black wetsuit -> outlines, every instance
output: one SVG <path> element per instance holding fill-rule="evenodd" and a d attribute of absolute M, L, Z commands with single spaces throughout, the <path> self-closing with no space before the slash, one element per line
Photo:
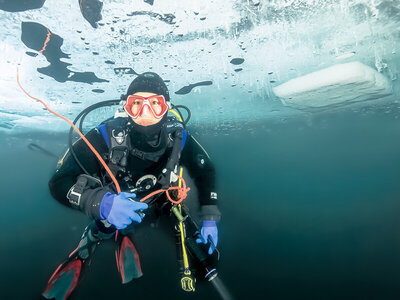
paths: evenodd
<path fill-rule="evenodd" d="M 83 172 L 68 150 L 64 156 L 59 162 L 56 172 L 49 182 L 50 191 L 54 198 L 65 205 L 79 209 L 94 219 L 100 219 L 99 209 L 102 198 L 107 192 L 116 193 L 115 187 L 107 176 L 104 168 L 84 141 L 80 138 L 73 146 L 74 151 L 79 159 L 90 175 L 101 180 L 103 186 L 87 185 L 81 194 L 78 205 L 71 205 L 71 201 L 66 196 Z M 203 220 L 220 220 L 220 213 L 217 207 L 217 198 L 215 188 L 215 172 L 214 167 L 208 155 L 202 147 L 191 135 L 187 134 L 186 142 L 181 153 L 180 165 L 186 167 L 198 190 L 200 206 L 200 215 Z M 131 148 L 150 153 L 158 153 L 160 157 L 154 160 L 147 159 L 131 150 L 127 157 L 127 163 L 124 175 L 129 174 L 129 181 L 131 185 L 136 183 L 138 179 L 147 174 L 158 176 L 168 160 L 171 149 L 168 145 L 172 142 L 169 134 L 162 130 L 150 138 L 137 131 L 131 125 L 129 133 Z M 107 163 L 110 150 L 102 132 L 97 127 L 86 134 L 86 137 Z M 122 191 L 127 191 L 127 179 L 115 174 Z M 109 130 L 115 121 L 112 120 L 106 124 Z M 159 188 L 156 184 L 148 193 Z"/>

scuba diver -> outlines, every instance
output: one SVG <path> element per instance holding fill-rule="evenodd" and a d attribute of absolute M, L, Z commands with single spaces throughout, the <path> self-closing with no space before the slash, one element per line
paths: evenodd
<path fill-rule="evenodd" d="M 70 147 L 58 164 L 56 172 L 49 182 L 49 186 L 52 196 L 64 205 L 81 211 L 93 219 L 86 228 L 77 247 L 57 269 L 49 280 L 42 295 L 48 299 L 66 299 L 73 291 L 78 283 L 84 268 L 89 264 L 97 245 L 104 240 L 114 238 L 116 243 L 116 262 L 123 284 L 142 276 L 139 256 L 130 236 L 137 225 L 147 218 L 156 218 L 162 215 L 176 217 L 175 234 L 180 266 L 182 290 L 194 292 L 196 276 L 201 273 L 203 277 L 210 281 L 217 276 L 216 270 L 209 262 L 209 258 L 219 254 L 216 248 L 218 241 L 218 232 L 217 225 L 222 215 L 217 206 L 217 194 L 215 188 L 215 170 L 208 154 L 195 138 L 188 133 L 185 126 L 190 116 L 190 111 L 185 107 L 171 105 L 168 89 L 160 76 L 152 72 L 146 72 L 133 79 L 126 93 L 121 98 L 123 105 L 114 116 L 88 132 L 85 136 L 105 161 L 108 169 L 104 167 L 81 138 L 72 145 L 70 130 Z M 186 167 L 198 190 L 201 225 L 196 224 L 182 201 L 189 190 L 182 177 L 182 166 Z M 178 107 L 187 109 L 188 116 L 185 122 Z M 202 266 L 202 273 L 193 271 L 191 263 Z M 84 111 L 77 118 L 74 123 L 82 116 L 87 115 L 88 111 Z M 172 112 L 176 116 L 168 116 L 168 111 Z M 113 105 L 121 102 L 114 100 Z"/>

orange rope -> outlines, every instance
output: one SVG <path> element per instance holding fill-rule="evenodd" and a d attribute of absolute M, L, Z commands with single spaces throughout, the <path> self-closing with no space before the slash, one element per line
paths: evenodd
<path fill-rule="evenodd" d="M 51 32 L 50 33 L 49 29 L 47 29 L 48 32 L 47 37 L 46 39 L 43 47 L 42 50 L 39 51 L 40 54 L 44 54 L 43 53 L 46 49 L 47 45 L 50 40 Z"/>
<path fill-rule="evenodd" d="M 96 156 L 102 164 L 110 176 L 116 187 L 118 195 L 121 191 L 120 187 L 116 179 L 107 165 L 96 150 L 86 138 L 72 122 L 64 117 L 53 111 L 41 100 L 32 96 L 24 89 L 20 83 L 19 78 L 19 71 L 17 67 L 17 82 L 19 86 L 26 95 L 31 98 L 43 104 L 48 111 L 59 117 L 69 123 L 73 128 L 81 137 Z M 174 204 L 178 204 L 182 202 L 187 196 L 187 192 L 190 191 L 190 188 L 187 188 L 184 180 L 180 175 L 176 175 L 181 181 L 184 187 L 170 187 L 167 189 L 161 189 L 153 192 L 141 199 L 140 202 L 143 202 L 149 198 L 159 193 L 166 192 L 168 200 Z M 172 199 L 169 193 L 172 190 L 178 190 L 178 200 L 176 201 Z"/>
<path fill-rule="evenodd" d="M 30 95 L 21 85 L 19 79 L 19 72 L 17 67 L 17 82 L 19 86 L 26 95 L 31 98 L 42 103 L 48 111 L 59 117 L 69 123 L 74 129 L 81 137 L 96 156 L 101 163 L 104 167 L 110 176 L 116 187 L 118 193 L 118 195 L 121 191 L 120 187 L 116 179 L 107 165 L 99 154 L 86 138 L 73 123 L 69 120 L 53 111 L 41 100 Z"/>
<path fill-rule="evenodd" d="M 182 202 L 187 196 L 187 192 L 190 191 L 190 188 L 186 188 L 186 184 L 183 178 L 178 175 L 176 175 L 181 181 L 183 185 L 183 187 L 170 187 L 167 189 L 161 189 L 153 192 L 141 199 L 140 202 L 143 202 L 149 198 L 157 194 L 164 192 L 166 192 L 168 200 L 173 203 L 176 204 L 178 204 Z M 178 198 L 180 198 L 176 201 L 172 200 L 168 192 L 172 190 L 178 190 Z"/>

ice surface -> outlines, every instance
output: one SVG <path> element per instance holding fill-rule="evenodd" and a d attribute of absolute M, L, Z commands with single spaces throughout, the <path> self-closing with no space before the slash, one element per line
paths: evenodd
<path fill-rule="evenodd" d="M 159 73 L 167 82 L 173 103 L 187 105 L 192 111 L 192 124 L 201 125 L 211 123 L 217 125 L 267 119 L 283 119 L 297 114 L 298 110 L 283 105 L 274 95 L 273 88 L 291 80 L 338 63 L 358 62 L 375 69 L 389 80 L 395 82 L 400 69 L 398 52 L 400 41 L 398 30 L 400 23 L 400 2 L 379 0 L 281 0 L 263 1 L 247 0 L 205 1 L 199 0 L 187 1 L 157 0 L 151 5 L 141 0 L 109 0 L 104 2 L 98 27 L 94 28 L 83 18 L 78 1 L 47 0 L 42 8 L 20 12 L 0 11 L 2 30 L 0 34 L 0 113 L 0 129 L 16 131 L 36 129 L 67 130 L 68 124 L 62 125 L 57 118 L 42 109 L 41 105 L 23 94 L 16 83 L 16 67 L 20 69 L 21 83 L 30 94 L 44 100 L 57 112 L 72 119 L 84 108 L 99 101 L 119 98 L 136 75 L 132 72 L 125 74 L 114 70 L 129 68 L 138 73 L 150 70 Z M 60 64 L 68 64 L 64 78 L 70 79 L 75 74 L 92 74 L 107 81 L 90 83 L 73 81 L 59 82 L 49 75 L 39 73 L 50 65 L 45 56 L 21 42 L 21 22 L 37 22 L 64 40 L 60 50 L 69 56 L 60 59 Z M 358 87 L 364 86 L 364 91 L 354 90 L 339 98 L 350 97 L 343 105 L 367 94 L 381 96 L 386 90 L 380 76 L 375 74 L 373 78 L 358 83 Z M 94 125 L 110 115 L 100 111 L 92 121 Z M 393 100 L 399 99 L 400 87 L 393 85 Z M 316 106 L 325 105 L 335 97 L 333 90 L 332 99 L 309 104 Z M 375 87 L 382 83 L 381 93 L 369 83 L 377 79 Z M 175 93 L 188 86 L 193 87 L 188 93 Z M 211 82 L 211 85 L 190 86 L 200 82 Z M 234 59 L 244 62 L 239 66 L 230 62 Z M 37 43 L 44 43 L 43 37 L 37 37 Z"/>
<path fill-rule="evenodd" d="M 273 91 L 282 101 L 285 105 L 295 105 L 313 107 L 320 107 L 350 101 L 361 101 L 371 99 L 375 99 L 391 95 L 392 89 L 390 81 L 377 71 L 359 62 L 351 62 L 344 64 L 339 64 L 293 79 L 274 88 Z"/>

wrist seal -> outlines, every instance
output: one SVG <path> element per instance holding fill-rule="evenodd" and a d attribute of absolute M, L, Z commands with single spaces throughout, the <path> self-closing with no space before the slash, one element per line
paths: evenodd
<path fill-rule="evenodd" d="M 75 208 L 79 208 L 81 203 L 81 198 L 84 191 L 88 188 L 94 188 L 99 186 L 103 186 L 100 180 L 94 177 L 84 174 L 78 176 L 77 181 L 70 189 L 67 194 L 66 198 L 68 199 L 71 206 Z"/>

